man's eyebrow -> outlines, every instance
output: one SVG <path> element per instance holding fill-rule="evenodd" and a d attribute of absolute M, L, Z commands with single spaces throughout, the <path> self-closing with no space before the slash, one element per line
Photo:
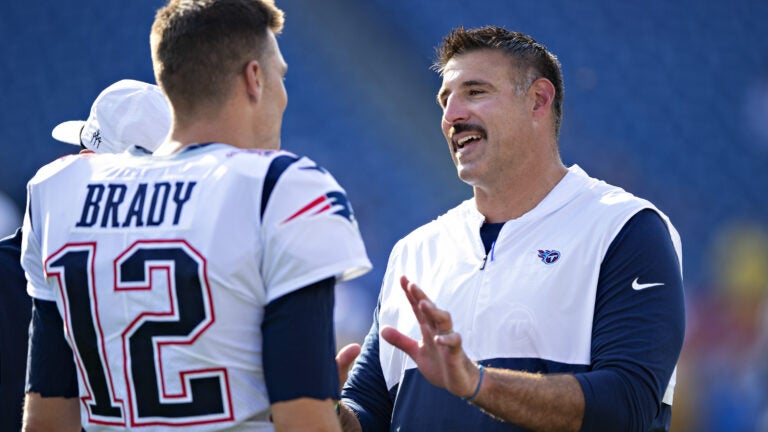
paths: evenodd
<path fill-rule="evenodd" d="M 460 84 L 460 88 L 465 88 L 469 87 L 482 86 L 487 87 L 492 85 L 489 82 L 481 80 L 476 80 L 472 79 L 474 80 L 469 80 L 465 81 Z M 436 98 L 438 105 L 443 106 L 443 101 L 448 95 L 452 92 L 446 88 L 442 88 L 437 94 Z"/>
<path fill-rule="evenodd" d="M 461 87 L 484 86 L 490 86 L 490 83 L 486 81 L 480 80 L 469 80 L 464 82 L 461 85 Z"/>

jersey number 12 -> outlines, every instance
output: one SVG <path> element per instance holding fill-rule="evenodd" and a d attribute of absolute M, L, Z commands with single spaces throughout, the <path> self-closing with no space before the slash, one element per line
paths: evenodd
<path fill-rule="evenodd" d="M 92 423 L 125 426 L 187 426 L 233 420 L 227 370 L 219 367 L 179 371 L 177 379 L 182 391 L 174 392 L 166 388 L 168 378 L 163 369 L 163 347 L 192 345 L 208 329 L 215 319 L 204 258 L 183 240 L 136 242 L 114 260 L 112 269 L 94 268 L 96 243 L 69 244 L 50 257 L 46 265 L 47 275 L 57 279 L 64 302 L 64 321 L 72 341 L 81 378 L 90 394 L 82 398 Z M 100 310 L 94 272 L 111 270 L 114 274 L 113 293 L 98 293 L 126 297 L 117 303 L 128 306 L 132 302 L 146 302 L 146 309 L 130 319 L 122 329 L 102 327 L 103 315 L 113 313 L 120 315 L 123 311 Z M 122 362 L 127 402 L 117 396 L 112 373 L 121 373 L 110 369 L 110 363 L 119 367 Z M 106 352 L 104 328 L 113 335 L 120 331 L 122 352 Z M 166 281 L 164 286 L 154 287 L 152 272 L 157 277 L 161 275 L 165 271 Z M 165 304 L 146 300 L 149 293 L 156 299 L 159 293 Z M 167 292 L 158 293 L 165 285 Z"/>

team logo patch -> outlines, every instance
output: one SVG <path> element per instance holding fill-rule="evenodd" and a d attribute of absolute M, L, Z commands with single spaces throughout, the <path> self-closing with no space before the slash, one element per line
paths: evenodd
<path fill-rule="evenodd" d="M 341 216 L 353 223 L 354 215 L 350 202 L 344 193 L 339 191 L 332 191 L 315 199 L 286 219 L 281 223 L 287 223 L 295 219 L 305 215 L 314 216 L 329 212 L 332 214 Z"/>
<path fill-rule="evenodd" d="M 542 261 L 543 263 L 548 264 L 552 264 L 556 262 L 560 259 L 561 255 L 560 251 L 554 250 L 538 250 L 538 256 Z"/>

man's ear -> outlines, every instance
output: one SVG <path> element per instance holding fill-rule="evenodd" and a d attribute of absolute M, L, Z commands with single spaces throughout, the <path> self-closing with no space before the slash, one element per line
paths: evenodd
<path fill-rule="evenodd" d="M 260 65 L 257 60 L 251 60 L 246 65 L 243 72 L 244 76 L 244 80 L 249 98 L 256 102 L 258 102 L 261 98 L 264 83 Z"/>
<path fill-rule="evenodd" d="M 547 78 L 538 78 L 530 87 L 529 93 L 533 98 L 532 112 L 534 117 L 539 119 L 551 112 L 551 108 L 554 101 L 556 91 L 554 86 Z"/>

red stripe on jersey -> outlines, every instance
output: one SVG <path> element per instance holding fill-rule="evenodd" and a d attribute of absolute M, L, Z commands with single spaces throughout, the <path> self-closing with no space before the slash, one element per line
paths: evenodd
<path fill-rule="evenodd" d="M 319 197 L 286 219 L 281 223 L 286 223 L 296 218 L 309 211 L 313 208 L 322 203 L 326 201 L 326 197 L 324 195 Z"/>

